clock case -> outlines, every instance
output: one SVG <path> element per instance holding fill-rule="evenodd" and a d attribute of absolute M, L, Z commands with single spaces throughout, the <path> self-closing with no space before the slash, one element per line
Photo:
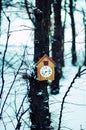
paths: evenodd
<path fill-rule="evenodd" d="M 36 62 L 37 72 L 37 78 L 39 81 L 48 80 L 54 80 L 55 78 L 55 69 L 56 63 L 51 59 L 53 58 L 51 58 L 45 54 L 42 58 L 41 57 L 37 63 Z M 40 72 L 43 67 L 47 68 L 50 67 L 52 71 L 52 74 L 48 76 L 45 76 L 40 73 Z"/>

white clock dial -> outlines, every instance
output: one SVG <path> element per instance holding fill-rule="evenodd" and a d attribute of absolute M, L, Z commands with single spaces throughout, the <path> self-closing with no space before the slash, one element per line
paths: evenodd
<path fill-rule="evenodd" d="M 50 76 L 51 76 L 52 72 L 52 69 L 48 66 L 43 66 L 40 70 L 41 77 L 42 76 L 46 78 Z"/>

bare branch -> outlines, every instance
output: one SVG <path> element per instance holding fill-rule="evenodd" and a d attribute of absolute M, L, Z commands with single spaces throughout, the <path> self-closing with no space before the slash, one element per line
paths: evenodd
<path fill-rule="evenodd" d="M 15 130 L 15 126 L 12 119 L 11 120 L 11 116 L 5 111 L 5 112 L 9 118 Z"/>
<path fill-rule="evenodd" d="M 6 125 L 3 119 L 2 118 L 2 122 L 5 130 L 7 130 L 6 127 Z"/>
<path fill-rule="evenodd" d="M 21 68 L 22 67 L 25 54 L 25 49 L 24 51 L 23 58 L 19 67 L 15 75 L 12 83 L 9 89 L 4 101 L 1 109 L 0 117 L 2 117 L 3 110 L 7 100 L 10 93 L 12 89 L 18 75 Z"/>
<path fill-rule="evenodd" d="M 28 15 L 34 26 L 35 26 L 35 24 L 34 20 L 31 16 L 31 12 L 29 10 L 31 7 L 28 6 L 28 3 L 29 5 L 31 4 L 27 2 L 29 1 L 25 0 L 24 1 L 26 10 Z"/>
<path fill-rule="evenodd" d="M 24 102 L 27 96 L 27 94 L 26 94 L 23 99 L 18 111 L 16 115 L 17 116 L 18 116 L 20 112 Z"/>
<path fill-rule="evenodd" d="M 21 125 L 21 121 L 22 117 L 30 108 L 29 106 L 24 112 L 22 112 L 17 121 L 18 121 L 16 126 L 15 130 L 20 130 Z"/>
<path fill-rule="evenodd" d="M 59 119 L 58 130 L 62 129 L 61 128 L 62 116 L 63 114 L 64 104 L 67 96 L 73 86 L 74 83 L 77 78 L 80 77 L 83 72 L 86 71 L 86 69 L 81 70 L 82 67 L 79 67 L 78 71 L 72 81 L 69 87 L 68 88 L 68 89 L 64 95 L 62 101 L 61 106 Z"/>
<path fill-rule="evenodd" d="M 5 13 L 4 13 L 8 21 L 8 28 L 7 35 L 7 39 L 4 52 L 2 60 L 2 71 L 1 75 L 2 79 L 2 84 L 0 92 L 0 99 L 2 97 L 4 86 L 5 81 L 4 78 L 4 73 L 5 61 L 6 54 L 8 46 L 8 42 L 10 34 L 9 35 L 10 27 L 10 21 L 9 17 L 7 17 Z"/>

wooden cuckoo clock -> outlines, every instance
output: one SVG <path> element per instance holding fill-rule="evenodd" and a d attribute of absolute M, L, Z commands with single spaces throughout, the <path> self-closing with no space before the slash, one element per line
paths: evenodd
<path fill-rule="evenodd" d="M 43 80 L 54 80 L 55 76 L 55 67 L 56 63 L 49 57 L 45 54 L 36 64 L 37 70 L 37 76 L 38 80 L 42 81 Z"/>

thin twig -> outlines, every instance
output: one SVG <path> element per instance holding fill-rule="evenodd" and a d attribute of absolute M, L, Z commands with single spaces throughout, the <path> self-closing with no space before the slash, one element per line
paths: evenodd
<path fill-rule="evenodd" d="M 0 117 L 2 117 L 3 110 L 7 100 L 11 90 L 12 90 L 14 84 L 18 75 L 21 68 L 23 64 L 25 53 L 25 49 L 24 51 L 23 58 L 19 67 L 15 75 L 12 83 L 6 96 L 1 109 Z"/>
<path fill-rule="evenodd" d="M 7 130 L 6 127 L 6 125 L 3 119 L 2 118 L 2 122 L 5 130 Z"/>
<path fill-rule="evenodd" d="M 8 25 L 7 38 L 7 39 L 4 52 L 2 60 L 2 71 L 1 75 L 2 79 L 2 84 L 0 94 L 0 99 L 2 97 L 4 86 L 5 81 L 4 77 L 4 73 L 5 61 L 6 53 L 7 51 L 9 38 L 10 34 L 9 35 L 10 27 L 10 19 L 6 16 L 7 19 L 9 23 Z"/>
<path fill-rule="evenodd" d="M 30 108 L 29 106 L 23 113 L 22 112 L 18 119 L 17 122 L 18 120 L 15 130 L 20 130 L 21 125 L 21 121 L 22 117 Z"/>
<path fill-rule="evenodd" d="M 10 115 L 5 111 L 5 112 L 9 118 L 15 130 L 15 126 L 13 120 L 12 120 Z"/>
<path fill-rule="evenodd" d="M 16 115 L 17 116 L 18 116 L 20 112 L 24 102 L 27 96 L 27 94 L 26 94 L 23 99 L 18 111 Z"/>
<path fill-rule="evenodd" d="M 62 119 L 63 111 L 65 100 L 67 96 L 70 91 L 70 90 L 72 87 L 74 83 L 78 76 L 79 78 L 81 74 L 81 73 L 86 70 L 86 69 L 85 69 L 81 71 L 81 67 L 79 67 L 78 71 L 72 81 L 69 87 L 68 88 L 68 89 L 64 95 L 62 100 L 60 114 L 59 119 L 58 130 L 62 129 L 61 128 Z"/>

